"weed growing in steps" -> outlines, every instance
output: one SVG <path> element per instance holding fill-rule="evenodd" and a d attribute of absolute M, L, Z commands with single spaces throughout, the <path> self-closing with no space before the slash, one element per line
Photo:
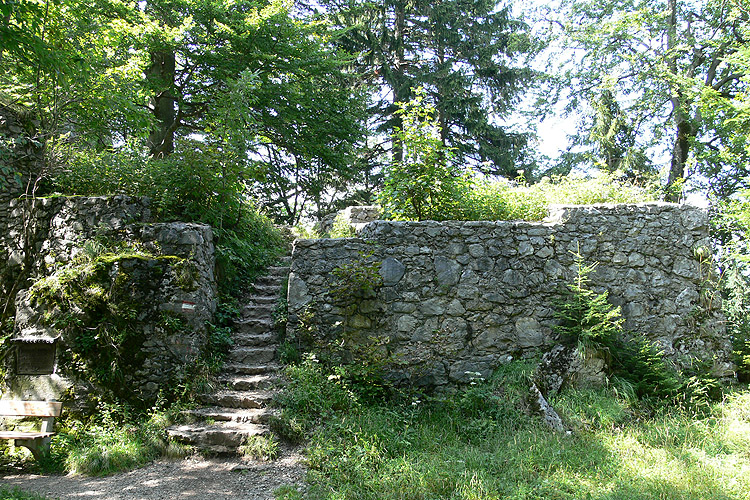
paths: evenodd
<path fill-rule="evenodd" d="M 551 433 L 539 420 L 526 415 L 520 403 L 534 364 L 518 361 L 501 368 L 489 382 L 476 385 L 444 399 L 407 397 L 378 404 L 361 402 L 354 387 L 349 387 L 314 363 L 303 364 L 290 371 L 291 385 L 282 402 L 282 420 L 294 420 L 306 431 L 308 468 L 306 499 L 579 499 L 584 498 L 633 500 L 658 498 L 707 500 L 746 499 L 750 486 L 750 391 L 746 388 L 729 393 L 724 399 L 699 412 L 670 406 L 645 407 L 638 400 L 618 397 L 612 389 L 563 392 L 551 402 L 575 431 L 570 436 Z M 276 491 L 277 497 L 288 500 L 302 498 L 296 490 L 289 488 Z"/>
<path fill-rule="evenodd" d="M 275 437 L 271 436 L 254 435 L 248 437 L 243 445 L 240 446 L 238 451 L 242 456 L 256 460 L 274 460 L 278 457 L 280 452 L 279 443 Z"/>

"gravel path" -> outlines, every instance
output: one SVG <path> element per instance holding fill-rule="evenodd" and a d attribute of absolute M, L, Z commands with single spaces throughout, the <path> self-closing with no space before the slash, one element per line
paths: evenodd
<path fill-rule="evenodd" d="M 54 499 L 165 500 L 169 499 L 204 500 L 239 499 L 268 500 L 273 499 L 273 491 L 281 485 L 302 483 L 305 471 L 298 450 L 290 450 L 274 462 L 256 462 L 233 458 L 208 459 L 193 457 L 177 461 L 158 461 L 139 469 L 100 478 L 74 476 L 20 474 L 0 477 L 0 485 L 16 487 L 28 492 L 35 492 Z"/>

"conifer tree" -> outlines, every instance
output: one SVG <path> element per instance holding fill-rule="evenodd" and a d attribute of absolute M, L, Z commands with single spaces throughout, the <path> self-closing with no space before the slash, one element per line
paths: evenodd
<path fill-rule="evenodd" d="M 448 0 L 440 2 L 393 0 L 363 1 L 351 0 L 324 0 L 320 12 L 344 31 L 338 41 L 341 47 L 358 56 L 352 64 L 363 82 L 373 86 L 371 111 L 379 130 L 393 139 L 391 161 L 402 161 L 404 152 L 393 132 L 404 128 L 397 109 L 412 99 L 414 88 L 423 87 L 430 101 L 435 103 L 442 144 L 456 152 L 456 162 L 468 162 L 484 172 L 516 178 L 518 169 L 526 166 L 524 158 L 527 135 L 507 131 L 499 122 L 512 110 L 531 79 L 533 73 L 523 64 L 523 59 L 533 48 L 528 26 L 511 15 L 510 7 L 495 0 Z"/>
<path fill-rule="evenodd" d="M 575 258 L 577 273 L 572 283 L 568 284 L 563 299 L 558 301 L 555 313 L 555 317 L 559 320 L 559 324 L 554 327 L 554 331 L 562 336 L 565 340 L 579 344 L 585 347 L 610 347 L 622 329 L 623 320 L 619 306 L 614 306 L 608 302 L 608 291 L 598 293 L 592 290 L 589 275 L 595 269 L 596 265 L 586 265 L 581 254 L 577 251 Z"/>

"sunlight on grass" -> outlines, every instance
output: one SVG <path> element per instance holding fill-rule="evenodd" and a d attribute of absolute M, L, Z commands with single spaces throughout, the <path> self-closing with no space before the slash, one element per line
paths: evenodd
<path fill-rule="evenodd" d="M 617 397 L 610 391 L 570 391 L 557 398 L 555 403 L 575 431 L 572 435 L 554 434 L 535 419 L 524 414 L 517 398 L 524 389 L 525 367 L 508 368 L 488 384 L 471 388 L 445 399 L 424 400 L 416 407 L 407 401 L 357 406 L 354 410 L 334 414 L 312 432 L 307 448 L 309 499 L 374 499 L 425 500 L 441 499 L 650 500 L 748 500 L 750 489 L 750 391 L 738 391 L 698 414 L 679 408 L 660 409 L 654 416 L 646 416 L 630 402 Z"/>

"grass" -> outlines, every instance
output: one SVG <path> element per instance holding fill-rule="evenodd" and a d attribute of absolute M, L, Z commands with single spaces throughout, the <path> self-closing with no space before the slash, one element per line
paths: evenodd
<path fill-rule="evenodd" d="M 181 458 L 192 452 L 190 448 L 175 442 L 167 437 L 166 429 L 177 417 L 180 407 L 176 406 L 167 410 L 156 410 L 148 414 L 131 414 L 125 406 L 101 405 L 96 414 L 87 421 L 69 417 L 62 419 L 56 427 L 57 433 L 51 442 L 50 454 L 36 462 L 25 448 L 11 448 L 5 443 L 0 463 L 7 465 L 21 465 L 28 470 L 49 473 L 67 473 L 91 476 L 102 476 L 135 468 L 146 464 L 158 458 Z"/>
<path fill-rule="evenodd" d="M 501 369 L 489 383 L 477 385 L 446 399 L 405 399 L 378 404 L 347 404 L 342 411 L 326 411 L 327 419 L 309 420 L 316 408 L 306 407 L 306 415 L 295 413 L 289 404 L 283 408 L 282 415 L 307 422 L 308 487 L 305 499 L 385 499 L 414 500 L 451 499 L 605 499 L 609 500 L 666 499 L 724 500 L 750 498 L 750 390 L 731 391 L 724 400 L 698 412 L 678 407 L 646 408 L 636 401 L 619 398 L 611 390 L 566 392 L 552 402 L 573 431 L 570 435 L 555 434 L 542 425 L 538 419 L 525 415 L 521 400 L 532 365 L 516 362 Z M 301 497 L 295 489 L 277 491 L 277 497 L 289 500 Z M 313 401 L 310 397 L 287 395 L 287 401 Z M 292 390 L 299 391 L 314 388 L 292 381 Z M 339 393 L 318 385 L 316 393 Z M 323 384 L 342 384 L 341 379 L 332 378 Z M 318 401 L 320 407 L 330 410 L 334 406 Z M 350 398 L 357 400 L 356 387 Z"/>
<path fill-rule="evenodd" d="M 43 496 L 38 494 L 25 492 L 17 488 L 9 488 L 0 486 L 0 500 L 48 500 L 48 497 Z"/>
<path fill-rule="evenodd" d="M 596 176 L 587 178 L 571 176 L 548 178 L 531 185 L 515 184 L 499 181 L 479 180 L 461 201 L 461 218 L 469 220 L 517 220 L 540 221 L 548 215 L 549 206 L 554 204 L 583 205 L 602 203 L 637 203 L 658 200 L 659 193 L 650 187 L 645 187 L 625 181 L 621 181 L 606 173 L 600 173 Z"/>
<path fill-rule="evenodd" d="M 434 220 L 515 220 L 540 221 L 548 216 L 550 206 L 558 204 L 571 205 L 583 205 L 603 203 L 640 203 L 658 200 L 662 194 L 656 184 L 640 184 L 618 178 L 605 172 L 599 172 L 594 176 L 560 176 L 546 177 L 534 184 L 527 184 L 521 178 L 519 183 L 480 177 L 475 177 L 467 180 L 464 186 L 451 194 L 450 202 L 433 206 L 427 203 L 426 210 Z M 409 200 L 401 198 L 382 201 L 386 217 L 397 218 L 408 218 L 413 215 Z"/>

